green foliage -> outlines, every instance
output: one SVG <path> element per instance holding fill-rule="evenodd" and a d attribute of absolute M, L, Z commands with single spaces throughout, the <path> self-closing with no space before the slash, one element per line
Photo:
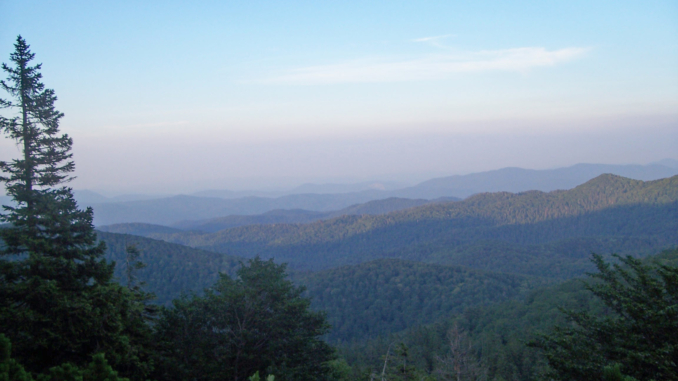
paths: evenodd
<path fill-rule="evenodd" d="M 456 326 L 467 335 L 471 343 L 477 350 L 483 365 L 487 370 L 487 380 L 541 380 L 543 375 L 549 368 L 547 360 L 540 349 L 525 344 L 538 338 L 540 333 L 550 331 L 553 326 L 568 326 L 567 316 L 561 310 L 588 311 L 591 315 L 601 317 L 609 316 L 612 312 L 601 300 L 588 290 L 579 278 L 556 285 L 540 288 L 530 292 L 524 298 L 485 306 L 472 307 L 459 314 L 442 317 L 432 324 L 411 327 L 402 332 L 365 341 L 338 345 L 339 353 L 352 367 L 354 376 L 363 374 L 366 369 L 372 371 L 383 366 L 383 356 L 392 342 L 402 342 L 407 344 L 412 365 L 431 374 L 439 366 L 438 359 L 447 356 L 450 352 L 448 336 L 450 330 Z M 648 258 L 642 263 L 657 268 L 678 263 L 678 249 L 671 249 Z M 624 362 L 624 374 L 631 377 Z M 605 362 L 605 367 L 613 362 Z"/>
<path fill-rule="evenodd" d="M 11 344 L 9 339 L 1 333 L 0 335 L 0 381 L 31 381 L 33 380 L 30 374 L 15 360 L 11 358 Z"/>
<path fill-rule="evenodd" d="M 294 280 L 307 288 L 305 295 L 310 298 L 315 309 L 327 312 L 328 319 L 333 328 L 327 338 L 334 342 L 349 342 L 400 331 L 409 327 L 433 322 L 437 319 L 452 313 L 460 313 L 466 308 L 519 297 L 532 288 L 545 284 L 543 280 L 507 274 L 488 273 L 455 266 L 441 266 L 391 259 L 383 259 L 361 264 L 312 273 L 295 274 Z"/>
<path fill-rule="evenodd" d="M 107 245 L 106 259 L 124 265 L 128 259 L 127 247 L 133 245 L 139 252 L 138 260 L 144 263 L 145 267 L 137 270 L 135 274 L 149 292 L 156 295 L 155 304 L 170 306 L 172 300 L 180 297 L 181 293 L 194 292 L 199 292 L 215 283 L 220 272 L 233 275 L 240 265 L 239 258 L 196 249 L 180 245 L 143 237 L 103 232 L 98 232 L 98 238 Z M 126 282 L 125 266 L 116 266 L 115 275 L 122 282 Z"/>
<path fill-rule="evenodd" d="M 108 364 L 103 353 L 100 353 L 93 356 L 93 358 L 86 368 L 79 368 L 73 364 L 67 363 L 47 369 L 46 373 L 38 374 L 35 380 L 38 381 L 128 381 L 130 379 L 118 377 L 118 373 Z M 11 358 L 11 344 L 9 339 L 0 333 L 0 381 L 33 381 L 34 379 L 17 361 Z"/>
<path fill-rule="evenodd" d="M 124 272 L 125 276 L 126 284 L 128 288 L 138 290 L 143 283 L 137 284 L 138 280 L 137 271 L 142 269 L 146 267 L 144 263 L 139 260 L 140 256 L 140 251 L 133 243 L 125 248 L 126 256 L 124 266 L 125 268 Z"/>
<path fill-rule="evenodd" d="M 114 265 L 103 258 L 105 245 L 97 240 L 92 223 L 92 209 L 79 210 L 69 187 L 54 188 L 70 179 L 69 174 L 74 168 L 70 152 L 72 141 L 68 136 L 59 134 L 59 121 L 63 115 L 54 108 L 55 94 L 41 83 L 40 65 L 29 66 L 34 57 L 25 41 L 19 36 L 11 60 L 15 66 L 3 65 L 3 70 L 8 73 L 8 79 L 2 82 L 2 88 L 10 94 L 12 101 L 1 101 L 3 105 L 17 110 L 17 116 L 0 120 L 2 130 L 20 146 L 24 157 L 0 164 L 4 176 L 0 178 L 14 203 L 13 207 L 5 206 L 0 221 L 8 223 L 0 232 L 0 238 L 4 243 L 0 255 L 0 331 L 13 341 L 15 357 L 31 372 L 38 373 L 65 363 L 81 366 L 88 363 L 94 353 L 106 352 L 114 365 L 126 374 L 142 377 L 151 365 L 145 362 L 146 355 L 141 340 L 151 334 L 142 313 L 143 305 L 130 291 L 111 281 Z"/>
<path fill-rule="evenodd" d="M 678 380 L 678 268 L 664 265 L 649 265 L 631 257 L 619 257 L 621 264 L 610 265 L 599 256 L 594 256 L 594 261 L 599 272 L 592 275 L 598 282 L 587 284 L 586 288 L 602 301 L 611 312 L 608 316 L 601 317 L 588 311 L 565 311 L 571 325 L 556 327 L 552 335 L 544 336 L 533 344 L 543 350 L 552 370 L 551 377 L 560 380 L 600 380 L 603 376 L 603 369 L 610 363 L 624 364 L 624 372 L 629 376 L 644 380 L 654 379 Z"/>
<path fill-rule="evenodd" d="M 673 202 L 678 177 L 652 182 L 640 182 L 613 176 L 604 176 L 573 190 L 547 193 L 535 192 L 513 195 L 504 193 L 481 195 L 466 201 L 449 204 L 436 204 L 380 216 L 352 216 L 306 225 L 281 225 L 232 229 L 218 234 L 182 233 L 187 242 L 232 254 L 272 256 L 281 261 L 291 261 L 292 268 L 326 268 L 341 264 L 366 262 L 379 257 L 399 258 L 444 265 L 440 267 L 391 261 L 382 261 L 294 275 L 295 282 L 306 286 L 314 308 L 328 311 L 328 318 L 333 328 L 328 338 L 336 342 L 384 334 L 431 322 L 449 313 L 456 313 L 468 307 L 512 298 L 539 283 L 527 284 L 519 278 L 496 274 L 486 278 L 466 269 L 453 276 L 447 266 L 460 265 L 478 269 L 561 279 L 568 279 L 594 269 L 589 259 L 590 252 L 647 254 L 678 242 L 678 203 Z M 126 245 L 134 242 L 142 251 L 141 258 L 149 267 L 139 271 L 139 276 L 158 297 L 158 303 L 167 305 L 183 291 L 199 291 L 216 281 L 219 271 L 233 274 L 238 263 L 235 258 L 150 239 L 101 232 L 99 237 L 109 245 L 108 258 L 124 263 Z M 220 243 L 223 237 L 230 237 L 227 244 Z M 296 244 L 292 240 L 315 243 Z"/>
<path fill-rule="evenodd" d="M 606 366 L 603 370 L 602 381 L 636 381 L 636 379 L 632 377 L 623 375 L 621 371 L 622 367 L 621 364 L 617 364 Z"/>
<path fill-rule="evenodd" d="M 258 370 L 255 374 L 248 378 L 248 381 L 260 381 L 261 379 Z M 275 380 L 275 376 L 273 375 L 268 375 L 265 379 L 265 381 L 273 381 Z"/>
<path fill-rule="evenodd" d="M 117 373 L 107 362 L 103 353 L 99 353 L 93 357 L 93 361 L 89 365 L 83 372 L 83 377 L 84 381 L 92 380 L 101 381 L 130 381 L 125 378 L 119 378 Z"/>
<path fill-rule="evenodd" d="M 212 288 L 205 290 L 204 296 L 185 296 L 173 302 L 173 308 L 165 309 L 156 324 L 157 340 L 161 345 L 162 357 L 160 373 L 157 378 L 165 380 L 183 380 L 187 379 L 218 380 L 224 379 L 243 380 L 260 370 L 274 375 L 281 380 L 325 380 L 329 374 L 328 361 L 332 359 L 333 350 L 319 338 L 329 330 L 324 314 L 310 311 L 310 301 L 302 297 L 303 289 L 294 286 L 286 279 L 285 266 L 255 258 L 239 269 L 235 280 L 223 274 Z"/>
<path fill-rule="evenodd" d="M 400 381 L 412 381 L 419 380 L 426 377 L 422 372 L 412 365 L 407 346 L 399 342 L 394 351 L 394 355 L 391 361 L 390 367 L 387 367 L 387 372 L 385 372 L 386 378 L 387 380 Z"/>
<path fill-rule="evenodd" d="M 15 116 L 10 118 L 0 117 L 0 129 L 22 146 L 23 158 L 0 163 L 0 169 L 9 176 L 0 178 L 7 184 L 7 193 L 19 204 L 29 205 L 24 215 L 29 226 L 36 227 L 38 222 L 32 220 L 31 207 L 38 195 L 33 191 L 35 187 L 51 187 L 59 184 L 68 179 L 68 174 L 74 170 L 74 163 L 70 161 L 72 140 L 66 135 L 59 135 L 59 121 L 64 115 L 53 107 L 56 99 L 54 90 L 45 88 L 40 71 L 41 63 L 31 67 L 30 63 L 35 57 L 24 39 L 18 36 L 14 46 L 15 50 L 10 56 L 13 67 L 3 63 L 2 68 L 8 75 L 7 80 L 0 81 L 0 87 L 12 97 L 10 101 L 0 99 L 0 107 L 16 110 Z"/>
<path fill-rule="evenodd" d="M 139 271 L 139 276 L 158 297 L 156 302 L 167 305 L 183 291 L 200 291 L 215 282 L 219 271 L 233 275 L 239 261 L 232 255 L 274 257 L 279 261 L 289 261 L 292 269 L 319 269 L 369 261 L 381 257 L 398 258 L 434 264 L 460 265 L 483 270 L 561 279 L 568 279 L 595 269 L 589 260 L 590 252 L 631 254 L 641 256 L 678 243 L 678 203 L 673 202 L 678 177 L 652 182 L 642 182 L 611 176 L 603 176 L 573 190 L 547 193 L 531 192 L 515 195 L 501 193 L 481 195 L 466 201 L 448 204 L 435 204 L 381 216 L 352 216 L 305 225 L 260 226 L 232 229 L 216 234 L 184 233 L 180 236 L 162 235 L 156 237 L 194 245 L 228 254 L 218 254 L 146 238 L 109 233 L 98 233 L 108 246 L 107 258 L 124 263 L 126 244 L 134 243 L 142 250 L 141 258 L 149 267 Z M 359 277 L 364 271 L 329 269 L 324 275 L 336 280 L 336 285 L 331 285 L 314 275 L 296 277 L 297 281 L 307 285 L 315 307 L 330 310 L 329 317 L 336 332 L 345 339 L 366 329 L 348 311 L 343 312 L 324 294 L 328 286 L 341 292 L 356 288 L 349 279 L 352 271 Z M 433 320 L 413 320 L 406 307 L 402 319 L 391 319 L 398 309 L 386 313 L 384 332 L 393 332 L 413 324 L 422 324 Z M 365 302 L 388 299 L 389 303 L 368 305 L 370 309 L 390 310 L 390 299 L 358 294 Z M 408 287 L 428 287 L 425 280 L 406 280 Z M 348 293 L 347 305 L 361 303 Z M 124 276 L 120 268 L 115 274 L 123 280 Z"/>
<path fill-rule="evenodd" d="M 351 381 L 352 370 L 344 358 L 340 358 L 329 361 L 328 364 L 330 371 L 331 377 L 330 375 L 329 379 L 337 381 Z"/>

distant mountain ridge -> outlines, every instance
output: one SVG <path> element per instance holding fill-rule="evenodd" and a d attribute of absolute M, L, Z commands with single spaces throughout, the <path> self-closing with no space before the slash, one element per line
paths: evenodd
<path fill-rule="evenodd" d="M 609 173 L 645 181 L 669 177 L 678 174 L 678 169 L 662 165 L 617 165 L 579 164 L 571 167 L 548 170 L 531 170 L 516 168 L 506 168 L 498 170 L 467 175 L 447 177 L 429 180 L 413 187 L 394 190 L 366 190 L 358 192 L 289 194 L 281 197 L 248 197 L 232 198 L 188 196 L 184 195 L 135 201 L 90 203 L 95 212 L 95 224 L 99 226 L 119 223 L 134 222 L 157 224 L 169 226 L 183 221 L 219 218 L 231 215 L 255 215 L 278 209 L 301 209 L 318 212 L 327 212 L 370 201 L 391 198 L 426 199 L 430 200 L 442 197 L 467 197 L 473 194 L 498 191 L 519 192 L 530 190 L 549 191 L 559 189 L 570 189 L 604 173 Z M 204 194 L 218 195 L 220 191 L 210 191 Z"/>
<path fill-rule="evenodd" d="M 657 164 L 643 165 L 578 164 L 570 167 L 545 170 L 534 170 L 511 167 L 490 171 L 465 175 L 458 175 L 433 179 L 421 183 L 413 187 L 403 189 L 392 192 L 395 196 L 404 197 L 409 197 L 416 194 L 418 198 L 432 198 L 450 195 L 463 198 L 477 193 L 506 191 L 514 193 L 532 190 L 549 191 L 570 189 L 602 174 L 612 174 L 637 180 L 650 181 L 678 175 L 678 167 Z M 666 159 L 665 164 L 673 162 Z"/>
<path fill-rule="evenodd" d="M 134 236 L 149 237 L 155 234 L 168 234 L 181 233 L 183 230 L 160 225 L 141 223 L 125 223 L 121 224 L 106 225 L 97 228 L 98 231 L 110 233 L 132 235 Z"/>
<path fill-rule="evenodd" d="M 371 190 L 388 191 L 400 189 L 405 187 L 399 183 L 394 182 L 374 181 L 366 182 L 350 184 L 313 184 L 311 183 L 303 184 L 291 190 L 290 193 L 315 193 L 319 194 L 338 193 L 351 193 Z"/>
<path fill-rule="evenodd" d="M 274 210 L 258 215 L 234 215 L 214 219 L 191 221 L 184 221 L 174 224 L 170 227 L 161 225 L 142 223 L 126 223 L 107 225 L 97 227 L 101 231 L 150 237 L 157 234 L 167 234 L 180 233 L 184 231 L 190 231 L 206 233 L 211 233 L 235 227 L 251 225 L 292 224 L 307 223 L 349 215 L 376 215 L 432 203 L 452 201 L 448 199 L 428 200 L 418 200 L 391 198 L 388 199 L 371 201 L 366 203 L 354 205 L 337 211 L 325 212 L 316 212 L 299 209 L 293 210 Z"/>
<path fill-rule="evenodd" d="M 314 194 L 292 195 L 275 198 L 249 197 L 238 199 L 207 198 L 181 195 L 167 198 L 119 203 L 94 204 L 95 217 L 94 221 L 96 225 L 105 225 L 129 222 L 137 222 L 164 225 L 171 225 L 182 221 L 208 219 L 234 215 L 246 215 L 259 214 L 278 209 L 303 209 L 313 211 L 332 211 L 373 200 L 383 198 L 377 196 L 374 192 L 369 192 L 338 194 Z"/>
<path fill-rule="evenodd" d="M 512 255 L 521 255 L 527 261 L 513 271 L 533 275 L 549 264 L 538 255 L 541 249 L 554 254 L 553 260 L 565 260 L 569 252 L 585 253 L 587 247 L 649 252 L 678 242 L 678 177 L 646 182 L 610 175 L 603 175 L 571 190 L 547 192 L 532 191 L 515 194 L 504 192 L 480 194 L 462 201 L 426 205 L 381 215 L 346 216 L 305 224 L 286 224 L 237 227 L 209 234 L 190 232 L 151 235 L 155 238 L 213 251 L 248 257 L 257 254 L 287 262 L 294 268 L 319 269 L 357 263 L 382 257 L 392 257 L 452 264 L 472 246 L 484 241 L 490 246 L 512 245 Z M 501 263 L 477 263 L 465 261 L 471 265 L 494 271 Z M 580 270 L 565 268 L 561 276 L 570 276 Z M 532 245 L 555 245 L 549 250 Z M 572 244 L 586 247 L 572 250 Z"/>
<path fill-rule="evenodd" d="M 474 218 L 501 224 L 519 224 L 532 223 L 560 217 L 573 216 L 602 209 L 610 206 L 643 202 L 666 203 L 678 201 L 678 175 L 668 179 L 646 182 L 629 179 L 613 175 L 602 175 L 569 191 L 555 191 L 548 193 L 537 191 L 518 193 L 501 192 L 479 194 L 459 202 L 438 203 L 390 213 L 382 216 L 367 215 L 338 217 L 330 221 L 321 221 L 310 224 L 291 224 L 271 226 L 246 226 L 219 232 L 208 236 L 233 242 L 248 241 L 252 236 L 257 243 L 261 240 L 266 243 L 287 244 L 300 242 L 309 243 L 319 240 L 336 240 L 366 231 L 377 229 L 383 226 L 412 221 Z M 320 235 L 314 232 L 327 226 L 333 226 L 332 230 Z M 255 230 L 260 233 L 253 236 L 246 233 Z"/>
<path fill-rule="evenodd" d="M 376 215 L 437 202 L 452 201 L 447 199 L 433 200 L 392 198 L 369 201 L 365 203 L 353 205 L 336 211 L 324 212 L 317 212 L 299 209 L 293 210 L 277 210 L 269 211 L 260 215 L 245 216 L 241 215 L 233 215 L 209 220 L 183 221 L 171 226 L 185 230 L 193 230 L 205 232 L 215 232 L 226 229 L 240 226 L 299 223 L 308 223 L 320 220 L 324 220 L 347 215 Z"/>
<path fill-rule="evenodd" d="M 678 168 L 678 160 L 674 159 L 667 158 L 656 162 L 654 162 L 649 164 L 655 165 L 659 165 L 671 168 Z"/>

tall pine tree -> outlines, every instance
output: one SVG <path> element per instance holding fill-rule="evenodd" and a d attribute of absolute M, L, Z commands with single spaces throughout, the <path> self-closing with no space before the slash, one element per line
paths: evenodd
<path fill-rule="evenodd" d="M 9 162 L 1 162 L 2 177 L 7 193 L 14 201 L 14 206 L 3 206 L 2 222 L 9 224 L 0 231 L 0 237 L 4 243 L 0 257 L 0 331 L 12 340 L 16 357 L 31 371 L 38 372 L 61 363 L 87 364 L 95 353 L 105 352 L 108 359 L 130 374 L 146 373 L 142 365 L 143 351 L 134 345 L 147 329 L 141 316 L 143 307 L 126 288 L 112 282 L 114 264 L 104 261 L 105 244 L 98 241 L 92 224 L 93 210 L 79 210 L 69 187 L 64 186 L 74 169 L 71 150 L 72 139 L 58 130 L 63 114 L 55 109 L 56 94 L 41 82 L 40 64 L 30 66 L 34 56 L 25 40 L 19 36 L 10 57 L 11 65 L 3 64 L 2 68 L 8 77 L 0 85 L 10 96 L 8 100 L 0 99 L 0 106 L 10 112 L 0 119 L 0 128 L 10 138 L 16 141 L 22 152 L 22 156 Z"/>

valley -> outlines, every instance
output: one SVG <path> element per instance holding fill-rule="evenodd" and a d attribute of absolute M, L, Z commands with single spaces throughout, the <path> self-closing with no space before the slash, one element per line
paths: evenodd
<path fill-rule="evenodd" d="M 613 175 L 601 175 L 569 190 L 483 193 L 456 201 L 391 199 L 373 201 L 334 212 L 284 210 L 249 216 L 230 216 L 169 227 L 139 223 L 104 226 L 99 236 L 109 246 L 108 259 L 124 261 L 124 246 L 133 243 L 139 248 L 148 267 L 139 272 L 159 304 L 166 304 L 186 292 L 200 292 L 216 280 L 219 271 L 232 276 L 246 258 L 259 257 L 285 263 L 292 282 L 305 288 L 304 296 L 310 298 L 314 309 L 325 312 L 332 329 L 324 338 L 337 347 L 356 373 L 377 367 L 390 342 L 405 342 L 411 350 L 413 360 L 421 369 L 434 369 L 433 353 L 445 353 L 445 334 L 457 323 L 475 344 L 485 348 L 484 361 L 492 375 L 520 379 L 544 370 L 546 366 L 538 351 L 519 344 L 552 325 L 566 322 L 557 310 L 561 305 L 602 311 L 601 305 L 585 292 L 579 279 L 596 269 L 591 260 L 591 252 L 613 261 L 612 253 L 675 263 L 676 251 L 657 252 L 678 246 L 678 176 L 652 181 L 640 181 Z"/>

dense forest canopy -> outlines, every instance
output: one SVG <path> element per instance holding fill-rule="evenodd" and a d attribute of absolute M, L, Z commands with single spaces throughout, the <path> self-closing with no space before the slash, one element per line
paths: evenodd
<path fill-rule="evenodd" d="M 480 359 L 488 380 L 539 380 L 544 378 L 545 373 L 553 370 L 549 365 L 549 358 L 535 345 L 525 345 L 560 334 L 553 327 L 577 327 L 568 320 L 571 315 L 586 314 L 596 319 L 613 319 L 626 314 L 615 313 L 615 304 L 588 291 L 587 284 L 606 291 L 605 285 L 616 286 L 612 283 L 599 282 L 601 272 L 594 272 L 594 278 L 575 279 L 531 290 L 524 298 L 489 305 L 467 308 L 463 312 L 441 317 L 435 323 L 413 326 L 400 332 L 364 341 L 343 344 L 339 347 L 341 355 L 352 365 L 357 374 L 369 373 L 384 366 L 383 355 L 391 344 L 402 342 L 409 348 L 409 362 L 420 369 L 434 370 L 440 357 L 450 353 L 449 333 L 453 327 L 464 333 L 475 356 Z M 635 300 L 645 304 L 643 310 L 649 314 L 673 314 L 671 318 L 651 327 L 642 327 L 648 335 L 653 330 L 663 338 L 656 340 L 632 339 L 627 335 L 620 335 L 618 328 L 613 328 L 612 334 L 620 340 L 629 339 L 623 346 L 646 345 L 656 346 L 660 353 L 671 354 L 675 360 L 676 350 L 660 348 L 678 339 L 674 327 L 667 331 L 665 323 L 676 324 L 675 308 L 676 304 L 675 293 L 672 285 L 677 279 L 669 277 L 664 281 L 658 280 L 654 289 L 634 284 L 634 293 L 623 292 L 627 286 L 623 286 L 619 291 L 608 295 L 621 297 L 635 295 L 642 297 Z M 592 336 L 579 344 L 574 351 L 549 352 L 556 360 L 561 359 L 573 369 L 581 369 L 587 358 L 599 362 L 602 354 L 591 355 L 591 351 L 599 347 L 591 342 Z M 652 275 L 663 266 L 669 266 L 674 276 L 678 262 L 678 249 L 671 249 L 649 257 L 642 263 Z M 551 374 L 551 379 L 574 380 L 600 380 L 603 367 L 598 362 L 598 368 L 586 376 L 579 374 L 572 376 Z M 620 267 L 635 280 L 638 273 L 627 267 Z M 662 301 L 656 305 L 644 292 L 652 293 Z M 626 361 L 607 357 L 610 366 L 616 361 L 625 365 Z M 619 277 L 625 273 L 615 270 L 606 276 Z M 653 371 L 658 367 L 653 365 L 642 369 Z M 673 375 L 654 379 L 675 379 Z M 638 380 L 652 379 L 638 376 Z M 668 309 L 661 306 L 670 305 L 674 306 Z M 677 369 L 673 359 L 672 369 Z M 635 264 L 632 259 L 624 260 Z M 635 352 L 626 350 L 627 355 Z"/>
<path fill-rule="evenodd" d="M 348 266 L 306 274 L 298 274 L 293 278 L 299 283 L 307 287 L 306 295 L 312 299 L 314 308 L 325 311 L 333 328 L 328 338 L 334 341 L 349 342 L 404 330 L 408 327 L 432 322 L 438 318 L 461 312 L 470 307 L 492 303 L 522 296 L 530 290 L 548 283 L 542 279 L 498 273 L 488 273 L 457 266 L 453 267 L 434 265 L 391 259 L 381 259 L 355 266 Z"/>

